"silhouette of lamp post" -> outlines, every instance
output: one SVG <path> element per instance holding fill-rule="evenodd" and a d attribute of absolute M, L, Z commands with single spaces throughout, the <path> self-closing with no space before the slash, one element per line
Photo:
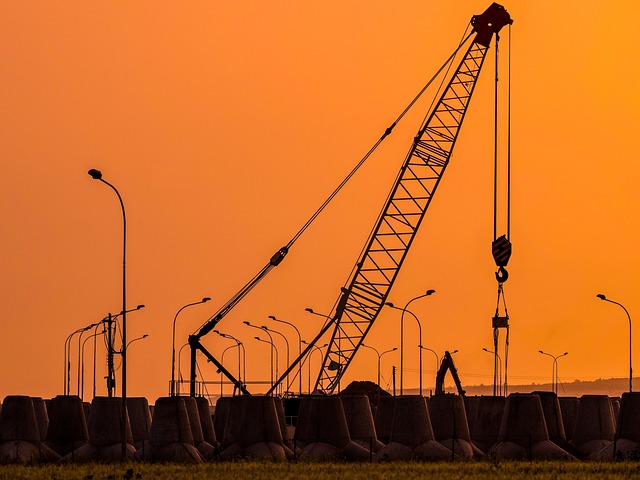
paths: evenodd
<path fill-rule="evenodd" d="M 397 347 L 384 351 L 381 353 L 375 348 L 371 346 L 363 344 L 360 346 L 373 350 L 377 356 L 377 383 L 378 387 L 380 387 L 381 377 L 381 359 L 385 354 L 398 350 L 398 348 Z"/>
<path fill-rule="evenodd" d="M 490 350 L 486 348 L 482 348 L 482 350 L 495 356 L 498 360 L 498 375 L 499 379 L 498 384 L 498 393 L 501 397 L 502 393 L 502 363 L 501 358 L 497 352 Z"/>
<path fill-rule="evenodd" d="M 288 340 L 286 336 L 280 332 L 275 330 L 271 329 L 264 325 L 260 326 L 265 332 L 270 333 L 274 333 L 280 336 L 284 339 L 286 347 L 286 361 L 287 367 L 290 363 L 290 349 Z M 287 376 L 287 389 L 289 385 L 288 376 L 287 374 Z M 278 376 L 278 368 L 276 368 L 276 376 Z"/>
<path fill-rule="evenodd" d="M 553 359 L 552 368 L 552 391 L 557 394 L 558 373 L 557 364 L 557 360 L 562 357 L 568 355 L 568 351 L 562 354 L 557 356 L 550 354 L 539 349 L 539 353 L 550 357 Z"/>
<path fill-rule="evenodd" d="M 235 341 L 239 349 L 238 354 L 238 381 L 239 383 L 238 388 L 242 387 L 243 379 L 246 384 L 246 350 L 243 343 L 237 338 L 230 334 L 223 333 L 217 330 L 213 330 L 213 332 L 224 338 L 229 339 Z M 240 355 L 242 355 L 242 369 L 241 366 L 240 359 Z"/>
<path fill-rule="evenodd" d="M 128 419 L 127 406 L 127 364 L 126 347 L 127 343 L 126 316 L 127 311 L 126 302 L 126 235 L 127 227 L 125 207 L 121 196 L 117 188 L 102 178 L 102 174 L 99 170 L 91 169 L 87 172 L 94 180 L 98 180 L 111 188 L 116 194 L 121 205 L 123 220 L 123 238 L 122 299 L 122 371 L 121 375 L 122 381 L 121 434 L 121 452 L 122 460 L 125 461 L 127 454 L 127 425 Z"/>
<path fill-rule="evenodd" d="M 311 394 L 311 357 L 314 351 L 318 351 L 320 358 L 321 364 L 323 359 L 323 354 L 321 348 L 324 348 L 328 346 L 328 343 L 326 343 L 320 347 L 314 344 L 312 346 L 312 350 L 306 355 L 305 361 L 308 361 L 308 393 Z M 307 345 L 311 345 L 306 341 L 301 339 L 301 343 Z"/>
<path fill-rule="evenodd" d="M 301 348 L 302 340 L 300 332 L 296 326 L 292 323 L 279 319 L 272 315 L 268 316 L 268 318 L 276 322 L 286 324 L 294 328 L 297 334 L 298 338 L 298 358 L 301 354 Z M 299 394 L 302 395 L 302 365 L 300 361 L 298 366 L 299 386 Z"/>
<path fill-rule="evenodd" d="M 261 337 L 256 336 L 255 339 L 261 342 L 270 344 L 272 349 L 276 351 L 275 360 L 275 366 L 276 374 L 277 376 L 278 366 L 278 356 L 277 349 L 275 345 L 272 340 L 272 337 L 270 337 L 270 340 L 266 340 L 259 338 Z M 274 368 L 273 361 L 273 354 L 271 357 L 271 363 L 270 367 L 271 371 L 271 387 L 273 387 L 274 381 L 274 376 L 273 372 Z M 267 334 L 269 333 L 265 331 Z"/>
<path fill-rule="evenodd" d="M 603 294 L 598 294 L 596 297 L 604 301 L 615 304 L 621 307 L 625 312 L 628 318 L 629 324 L 629 392 L 632 392 L 632 346 L 632 323 L 630 315 L 628 311 L 622 304 L 615 301 L 609 299 Z"/>
<path fill-rule="evenodd" d="M 171 377 L 170 396 L 175 396 L 175 339 L 176 323 L 178 316 L 182 310 L 188 307 L 204 303 L 212 299 L 209 297 L 204 297 L 202 300 L 195 302 L 187 304 L 180 308 L 174 317 L 173 323 L 172 334 L 172 348 Z"/>
<path fill-rule="evenodd" d="M 405 312 L 411 314 L 418 324 L 419 330 L 419 373 L 420 395 L 423 395 L 422 354 L 422 330 L 420 321 L 414 313 L 408 310 L 409 305 L 414 301 L 424 297 L 432 295 L 436 291 L 430 288 L 426 293 L 415 297 L 411 299 L 405 304 L 404 308 L 396 307 L 392 302 L 386 302 L 385 305 L 398 310 L 402 311 L 401 318 L 400 349 L 400 395 L 403 395 L 403 389 L 404 339 L 404 316 Z"/>

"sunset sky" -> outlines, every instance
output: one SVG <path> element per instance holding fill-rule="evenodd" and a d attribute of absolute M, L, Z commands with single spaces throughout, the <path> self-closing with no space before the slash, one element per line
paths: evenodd
<path fill-rule="evenodd" d="M 94 167 L 121 192 L 127 210 L 127 306 L 147 305 L 127 318 L 128 340 L 149 334 L 128 349 L 128 395 L 155 399 L 168 393 L 171 374 L 171 327 L 179 308 L 209 295 L 213 301 L 183 310 L 177 321 L 176 349 L 266 264 L 296 233 L 455 49 L 473 15 L 483 13 L 491 1 L 204 1 L 153 1 L 5 2 L 0 20 L 0 118 L 2 254 L 0 364 L 0 398 L 10 394 L 50 397 L 63 393 L 65 338 L 75 330 L 121 310 L 122 216 L 115 192 L 86 175 Z M 596 299 L 597 292 L 621 303 L 640 322 L 639 133 L 640 116 L 639 1 L 540 1 L 502 3 L 514 19 L 511 35 L 512 254 L 505 290 L 511 328 L 508 371 L 510 384 L 550 382 L 551 359 L 537 352 L 570 353 L 558 362 L 561 381 L 628 376 L 629 323 L 622 308 Z M 449 166 L 388 300 L 400 305 L 431 288 L 437 293 L 410 306 L 423 324 L 423 344 L 439 353 L 458 348 L 455 360 L 463 385 L 491 384 L 493 369 L 491 324 L 497 292 L 491 248 L 493 237 L 493 75 L 495 53 L 490 52 Z M 292 328 L 268 320 L 269 314 L 296 324 L 307 341 L 318 333 L 323 319 L 305 312 L 306 306 L 328 315 L 359 255 L 435 91 L 431 89 L 294 246 L 285 260 L 217 326 L 247 344 L 247 381 L 269 381 L 269 349 L 243 321 L 268 326 L 287 335 L 294 355 L 298 338 Z M 399 312 L 384 308 L 364 343 L 383 351 L 399 345 Z M 406 323 L 404 388 L 418 386 L 417 325 L 410 317 Z M 500 46 L 500 158 L 505 161 L 508 30 L 503 29 Z M 363 348 L 341 381 L 376 380 L 376 356 Z M 202 342 L 217 358 L 232 343 L 211 333 Z M 98 345 L 98 395 L 106 395 L 104 346 Z M 86 342 L 85 401 L 91 397 L 92 342 Z M 434 388 L 435 356 L 425 351 L 424 384 Z M 399 358 L 396 351 L 382 358 L 384 385 Z M 634 360 L 640 376 L 640 323 L 634 325 Z M 214 367 L 202 358 L 198 364 L 207 381 L 220 380 Z M 72 393 L 77 393 L 77 335 L 72 348 Z M 225 366 L 237 374 L 236 351 L 225 354 Z M 182 376 L 188 377 L 188 353 L 183 349 Z M 276 336 L 283 371 L 285 344 Z M 312 363 L 313 382 L 320 366 L 317 354 Z M 266 391 L 266 385 L 250 385 L 251 393 Z"/>

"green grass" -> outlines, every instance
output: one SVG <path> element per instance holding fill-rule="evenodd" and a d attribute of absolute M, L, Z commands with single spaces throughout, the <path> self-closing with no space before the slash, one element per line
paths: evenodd
<path fill-rule="evenodd" d="M 129 480 L 148 479 L 169 480 L 206 479 L 227 480 L 238 479 L 263 480 L 326 479 L 339 480 L 436 479 L 440 480 L 481 479 L 504 480 L 536 478 L 541 480 L 564 479 L 621 479 L 638 478 L 640 474 L 640 462 L 603 463 L 575 462 L 503 462 L 471 461 L 452 463 L 438 463 L 398 462 L 381 464 L 331 463 L 264 463 L 258 462 L 212 463 L 191 466 L 174 464 L 111 464 L 57 465 L 35 466 L 9 465 L 0 466 L 0 479 L 95 480 L 111 480 L 122 479 Z"/>

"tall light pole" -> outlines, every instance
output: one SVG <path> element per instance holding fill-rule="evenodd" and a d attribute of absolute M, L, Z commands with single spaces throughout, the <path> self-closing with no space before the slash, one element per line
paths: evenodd
<path fill-rule="evenodd" d="M 127 404 L 127 387 L 126 383 L 127 375 L 126 346 L 127 342 L 126 335 L 126 315 L 127 311 L 126 300 L 126 235 L 127 227 L 125 207 L 121 196 L 117 188 L 102 178 L 102 174 L 99 170 L 91 169 L 87 173 L 95 180 L 99 180 L 114 190 L 117 196 L 121 206 L 123 218 L 123 241 L 122 296 L 122 369 L 121 377 L 122 379 L 122 404 L 121 409 L 122 413 L 121 424 L 121 452 L 122 460 L 125 461 L 127 456 L 127 425 L 128 421 Z"/>
<path fill-rule="evenodd" d="M 550 357 L 553 359 L 552 366 L 552 390 L 557 396 L 558 379 L 557 360 L 562 357 L 568 355 L 568 352 L 555 356 L 539 349 L 539 353 Z"/>
<path fill-rule="evenodd" d="M 204 297 L 202 300 L 195 302 L 187 304 L 180 308 L 174 317 L 173 323 L 172 334 L 172 347 L 171 378 L 170 395 L 175 397 L 175 337 L 176 323 L 178 316 L 182 310 L 188 307 L 195 305 L 201 304 L 211 300 L 211 297 Z"/>
<path fill-rule="evenodd" d="M 615 301 L 609 299 L 603 294 L 598 294 L 597 298 L 617 305 L 621 307 L 625 312 L 628 318 L 629 324 L 629 392 L 632 392 L 632 359 L 632 323 L 630 315 L 628 311 L 622 304 Z"/>
<path fill-rule="evenodd" d="M 268 318 L 276 322 L 286 324 L 294 328 L 297 334 L 298 338 L 298 357 L 302 356 L 301 355 L 301 348 L 302 340 L 300 332 L 296 326 L 292 323 L 279 319 L 272 315 L 268 316 Z M 300 361 L 298 366 L 299 386 L 299 394 L 302 395 L 302 364 Z"/>
<path fill-rule="evenodd" d="M 421 298 L 432 295 L 436 290 L 430 289 L 423 294 L 415 297 L 411 299 L 405 304 L 404 308 L 396 307 L 393 303 L 389 302 L 384 303 L 389 307 L 400 310 L 402 312 L 401 317 L 400 350 L 400 395 L 403 395 L 403 369 L 404 347 L 404 316 L 405 312 L 410 313 L 418 323 L 419 331 L 419 368 L 420 396 L 423 392 L 422 375 L 422 331 L 421 324 L 417 316 L 408 310 L 409 305 L 414 301 Z"/>
<path fill-rule="evenodd" d="M 312 349 L 307 355 L 305 361 L 308 361 L 308 393 L 311 394 L 311 357 L 313 352 L 318 351 L 320 356 L 321 363 L 323 359 L 323 354 L 321 348 L 324 348 L 328 346 L 328 343 L 326 343 L 319 347 L 314 344 Z M 310 344 L 304 340 L 300 341 L 306 345 Z"/>
<path fill-rule="evenodd" d="M 213 330 L 213 332 L 224 338 L 229 339 L 235 341 L 238 347 L 238 379 L 239 385 L 236 386 L 240 389 L 243 380 L 243 378 L 246 384 L 246 350 L 243 343 L 238 339 L 232 335 L 223 333 L 217 330 Z M 242 373 L 241 370 L 241 365 L 240 360 L 242 354 Z"/>
<path fill-rule="evenodd" d="M 493 355 L 498 359 L 498 379 L 499 377 L 497 388 L 497 392 L 495 382 L 494 385 L 493 394 L 495 397 L 498 393 L 501 397 L 502 395 L 502 365 L 501 358 L 497 353 L 497 352 L 489 350 L 486 348 L 482 348 L 482 350 Z"/>
<path fill-rule="evenodd" d="M 256 336 L 255 339 L 261 342 L 270 344 L 272 349 L 276 351 L 275 360 L 275 369 L 277 373 L 278 367 L 278 356 L 277 349 L 275 345 L 272 340 L 272 337 L 270 337 L 270 340 L 266 340 L 259 338 L 261 337 Z M 274 368 L 273 361 L 273 354 L 271 357 L 271 367 L 270 365 L 271 373 L 271 385 L 273 388 L 274 380 L 274 376 L 273 372 Z"/>
<path fill-rule="evenodd" d="M 64 395 L 70 395 L 70 374 L 71 368 L 70 364 L 71 346 L 71 339 L 75 334 L 83 332 L 85 327 L 76 330 L 69 335 L 66 339 L 64 345 L 64 382 L 63 387 Z"/>
<path fill-rule="evenodd" d="M 290 348 L 288 340 L 285 335 L 278 331 L 271 329 L 264 325 L 263 325 L 259 328 L 262 328 L 266 332 L 270 333 L 274 333 L 280 336 L 284 339 L 286 347 L 286 360 L 287 366 L 290 365 Z M 287 374 L 287 388 L 289 387 L 289 383 L 288 376 Z M 277 367 L 276 370 L 277 372 Z"/>
<path fill-rule="evenodd" d="M 371 346 L 363 344 L 362 343 L 361 346 L 373 350 L 377 356 L 377 383 L 378 387 L 380 387 L 381 375 L 381 360 L 382 356 L 386 354 L 397 350 L 398 348 L 397 347 L 384 351 L 381 353 L 375 348 Z"/>
<path fill-rule="evenodd" d="M 271 376 L 271 387 L 274 383 L 274 374 L 273 370 L 274 358 L 274 352 L 277 352 L 273 339 L 272 335 L 261 327 L 252 324 L 248 321 L 245 321 L 242 323 L 248 326 L 262 331 L 266 333 L 270 340 L 271 347 L 270 354 L 270 359 L 272 367 Z M 276 355 L 275 364 L 278 364 L 277 360 L 278 360 Z M 277 366 L 275 376 L 277 377 Z M 265 340 L 260 339 L 261 342 Z"/>

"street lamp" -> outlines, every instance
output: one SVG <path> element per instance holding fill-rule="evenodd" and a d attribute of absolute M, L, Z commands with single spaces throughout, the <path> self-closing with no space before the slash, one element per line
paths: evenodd
<path fill-rule="evenodd" d="M 259 328 L 261 328 L 266 331 L 265 332 L 278 334 L 280 336 L 284 339 L 286 346 L 286 360 L 287 366 L 290 365 L 290 349 L 288 340 L 285 335 L 278 331 L 271 329 L 264 325 L 263 325 Z M 287 388 L 288 390 L 289 386 L 288 374 L 286 378 L 287 380 Z M 278 369 L 276 368 L 276 376 L 278 376 L 278 372 L 277 371 Z"/>
<path fill-rule="evenodd" d="M 621 304 L 615 301 L 609 299 L 603 294 L 598 294 L 597 298 L 617 305 L 621 307 L 625 312 L 628 318 L 629 324 L 629 392 L 632 392 L 632 324 L 630 315 L 627 309 Z"/>
<path fill-rule="evenodd" d="M 440 359 L 437 353 L 437 352 L 432 349 L 427 347 L 421 346 L 421 349 L 430 351 L 430 352 L 434 354 L 436 360 L 436 364 L 435 371 L 437 375 L 437 371 L 438 373 L 440 363 Z"/>
<path fill-rule="evenodd" d="M 124 204 L 121 196 L 117 188 L 102 178 L 102 174 L 99 170 L 91 169 L 87 173 L 95 180 L 99 180 L 114 190 L 117 196 L 121 206 L 123 218 L 123 247 L 122 290 L 122 342 L 123 346 L 122 351 L 122 372 L 121 376 L 122 380 L 121 433 L 121 452 L 122 460 L 125 461 L 127 456 L 127 424 L 128 420 L 127 405 L 127 393 L 126 378 L 127 374 L 126 351 L 126 314 L 127 310 L 126 303 L 126 216 Z"/>
<path fill-rule="evenodd" d="M 262 331 L 266 333 L 269 338 L 271 342 L 272 347 L 270 351 L 270 358 L 271 364 L 273 367 L 274 361 L 274 351 L 278 352 L 277 351 L 274 344 L 272 335 L 267 331 L 261 327 L 252 324 L 248 321 L 245 321 L 242 323 L 250 327 L 255 328 Z M 271 387 L 274 383 L 274 373 L 272 367 L 271 373 Z M 277 377 L 277 367 L 275 376 Z M 276 366 L 277 364 L 277 356 L 276 358 Z M 260 340 L 263 341 L 265 340 Z"/>
<path fill-rule="evenodd" d="M 127 348 L 133 343 L 140 340 L 147 338 L 149 335 L 147 334 L 145 334 L 132 340 L 127 343 Z"/>
<path fill-rule="evenodd" d="M 294 328 L 297 334 L 298 338 L 298 359 L 301 355 L 301 346 L 302 340 L 300 332 L 296 326 L 292 323 L 279 319 L 272 315 L 268 316 L 268 318 L 276 322 L 286 324 Z M 299 394 L 302 395 L 302 365 L 299 361 L 298 369 L 299 383 Z"/>
<path fill-rule="evenodd" d="M 69 335 L 66 339 L 64 343 L 64 383 L 63 385 L 64 395 L 70 395 L 70 376 L 71 366 L 70 362 L 71 346 L 71 339 L 75 334 L 83 332 L 85 330 L 85 326 L 81 328 L 76 330 Z"/>
<path fill-rule="evenodd" d="M 242 385 L 242 380 L 243 378 L 246 384 L 246 351 L 243 343 L 238 339 L 232 335 L 223 333 L 217 330 L 213 330 L 213 332 L 224 338 L 229 339 L 235 341 L 238 347 L 238 379 L 239 385 L 236 386 L 240 389 Z M 240 355 L 242 355 L 242 371 L 241 370 Z"/>
<path fill-rule="evenodd" d="M 563 354 L 556 356 L 545 352 L 539 349 L 539 353 L 550 357 L 553 359 L 552 368 L 552 390 L 557 396 L 558 378 L 557 360 L 562 357 L 569 354 L 565 351 Z M 555 376 L 555 381 L 554 379 Z"/>
<path fill-rule="evenodd" d="M 305 361 L 309 360 L 308 361 L 308 393 L 311 394 L 311 356 L 313 352 L 317 350 L 319 352 L 321 364 L 323 359 L 323 354 L 321 348 L 324 348 L 328 346 L 328 343 L 325 344 L 319 347 L 314 344 L 312 345 L 313 349 L 306 355 Z M 304 340 L 301 340 L 302 343 L 306 345 L 311 345 Z"/>
<path fill-rule="evenodd" d="M 436 290 L 430 289 L 424 293 L 411 299 L 405 304 L 404 308 L 396 307 L 392 302 L 386 302 L 385 305 L 398 310 L 402 311 L 401 318 L 400 347 L 400 395 L 403 395 L 403 376 L 404 342 L 403 340 L 404 336 L 404 315 L 406 311 L 414 317 L 418 324 L 419 330 L 419 371 L 420 395 L 423 395 L 422 372 L 422 331 L 421 324 L 417 316 L 408 310 L 409 305 L 414 301 L 421 298 L 432 295 Z"/>
<path fill-rule="evenodd" d="M 186 308 L 190 306 L 201 304 L 211 300 L 211 297 L 204 297 L 201 301 L 190 303 L 185 305 L 179 309 L 175 316 L 173 321 L 172 336 L 172 345 L 171 380 L 170 395 L 175 397 L 175 337 L 176 323 L 179 313 Z"/>
<path fill-rule="evenodd" d="M 495 356 L 498 360 L 498 376 L 499 378 L 497 388 L 498 386 L 498 391 L 496 392 L 496 386 L 494 383 L 494 393 L 493 391 L 494 396 L 495 396 L 497 392 L 501 397 L 502 395 L 502 363 L 501 358 L 498 354 L 497 352 L 489 350 L 486 348 L 482 348 L 482 350 Z"/>
<path fill-rule="evenodd" d="M 377 359 L 377 384 L 379 388 L 380 386 L 381 374 L 381 360 L 382 356 L 386 354 L 397 350 L 397 347 L 384 351 L 381 353 L 375 348 L 371 346 L 363 344 L 360 346 L 373 350 L 376 354 L 378 358 Z"/>
<path fill-rule="evenodd" d="M 233 348 L 237 348 L 238 350 L 238 362 L 240 362 L 240 359 L 241 343 L 237 341 L 236 345 L 232 345 L 224 349 L 221 355 L 221 363 L 224 364 L 224 359 L 225 353 L 229 350 Z M 220 397 L 224 396 L 223 395 L 223 374 L 221 370 L 219 370 L 220 372 Z M 234 390 L 234 395 L 235 393 L 235 388 Z M 240 374 L 239 372 L 238 377 Z M 239 367 L 240 369 L 240 364 Z"/>
<path fill-rule="evenodd" d="M 275 361 L 275 366 L 276 374 L 277 376 L 278 366 L 278 356 L 277 349 L 275 345 L 272 340 L 272 336 L 270 340 L 264 340 L 257 336 L 256 335 L 255 339 L 261 342 L 267 343 L 271 345 L 272 350 L 276 350 Z M 274 365 L 273 364 L 273 354 L 271 357 L 271 363 L 270 367 L 271 371 L 271 387 L 273 387 L 274 380 L 273 369 Z"/>

